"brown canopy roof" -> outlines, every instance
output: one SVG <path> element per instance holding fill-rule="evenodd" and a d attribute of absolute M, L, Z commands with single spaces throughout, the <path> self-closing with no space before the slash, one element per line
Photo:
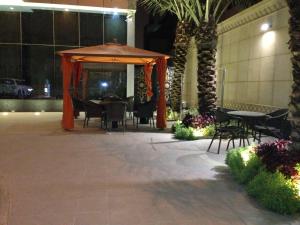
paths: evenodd
<path fill-rule="evenodd" d="M 58 52 L 59 55 L 69 55 L 74 61 L 89 62 L 114 63 L 136 64 L 140 64 L 155 63 L 156 59 L 162 57 L 167 59 L 170 57 L 167 55 L 141 49 L 119 44 L 113 43 L 107 43 L 107 44 L 95 46 L 81 48 L 62 51 Z"/>

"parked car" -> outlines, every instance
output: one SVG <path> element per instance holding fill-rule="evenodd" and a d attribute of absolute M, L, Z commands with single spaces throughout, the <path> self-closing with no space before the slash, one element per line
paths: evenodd
<path fill-rule="evenodd" d="M 10 78 L 0 78 L 0 96 L 3 97 L 10 97 L 25 98 L 31 96 L 32 92 L 33 92 L 33 88 L 25 83 L 25 80 Z"/>

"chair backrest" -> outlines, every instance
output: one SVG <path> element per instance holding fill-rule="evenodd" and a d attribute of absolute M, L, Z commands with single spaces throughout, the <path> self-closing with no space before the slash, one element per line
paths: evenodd
<path fill-rule="evenodd" d="M 284 108 L 283 109 L 279 109 L 267 114 L 267 115 L 272 117 L 279 116 L 283 114 L 284 114 L 288 113 L 288 109 Z"/>
<path fill-rule="evenodd" d="M 84 106 L 84 102 L 77 98 L 73 97 L 72 96 L 72 101 L 74 110 L 83 111 L 85 110 Z"/>
<path fill-rule="evenodd" d="M 289 114 L 288 110 L 281 110 L 280 113 L 282 114 L 279 114 L 279 112 L 272 114 L 275 116 L 270 116 L 270 114 L 266 121 L 266 125 L 268 126 L 272 126 L 277 128 L 281 130 L 283 129 L 284 120 L 285 121 L 286 121 L 288 117 L 288 112 Z"/>
<path fill-rule="evenodd" d="M 139 116 L 140 117 L 147 117 L 145 118 L 153 117 L 153 114 L 156 109 L 156 105 L 154 101 L 149 101 L 151 102 L 147 102 L 142 104 L 137 105 L 136 110 L 137 108 L 137 113 Z"/>
<path fill-rule="evenodd" d="M 110 102 L 110 103 L 105 105 L 106 111 L 106 117 L 108 121 L 120 121 L 124 119 L 126 114 L 126 103 L 124 102 Z"/>
<path fill-rule="evenodd" d="M 218 109 L 215 113 L 215 122 L 220 124 L 222 123 L 229 122 L 231 118 L 226 112 L 219 110 Z"/>
<path fill-rule="evenodd" d="M 103 106 L 100 105 L 96 103 L 89 101 L 85 101 L 84 104 L 85 112 L 87 117 L 101 117 L 103 113 Z"/>
<path fill-rule="evenodd" d="M 134 108 L 134 96 L 129 96 L 131 97 L 127 97 L 127 112 L 133 112 Z"/>

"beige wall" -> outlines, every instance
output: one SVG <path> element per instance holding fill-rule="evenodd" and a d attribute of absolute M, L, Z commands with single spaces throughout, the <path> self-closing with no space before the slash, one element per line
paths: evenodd
<path fill-rule="evenodd" d="M 224 103 L 244 103 L 262 105 L 267 105 L 279 107 L 287 107 L 289 102 L 289 97 L 291 90 L 292 81 L 290 57 L 291 57 L 287 42 L 289 41 L 288 26 L 288 21 L 289 15 L 287 7 L 283 7 L 268 15 L 264 16 L 225 32 L 219 35 L 217 65 L 219 73 L 217 77 L 218 83 L 218 96 L 220 100 L 221 74 L 222 69 L 226 67 Z M 270 22 L 272 26 L 270 30 L 264 33 L 260 29 L 261 25 L 266 22 Z M 248 10 L 247 14 L 255 13 L 255 10 L 259 10 L 264 7 L 255 7 Z M 225 22 L 219 26 L 226 26 L 226 23 L 231 23 L 235 18 Z"/>
<path fill-rule="evenodd" d="M 292 68 L 290 60 L 291 54 L 288 48 L 289 35 L 288 32 L 288 22 L 289 14 L 284 0 L 265 0 L 260 3 L 219 24 L 218 29 L 219 35 L 217 57 L 217 93 L 219 102 L 221 95 L 222 68 L 226 68 L 224 103 L 228 106 L 233 105 L 251 104 L 256 105 L 263 105 L 281 107 L 287 107 L 291 90 L 292 80 L 291 72 Z M 187 58 L 188 61 L 185 76 L 185 81 L 183 99 L 186 100 L 188 105 L 197 106 L 197 81 L 196 77 L 197 63 L 196 47 L 191 44 Z M 272 28 L 267 32 L 263 32 L 259 29 L 264 22 L 271 22 Z"/>
<path fill-rule="evenodd" d="M 33 2 L 44 3 L 63 4 L 70 4 L 87 6 L 91 6 L 102 7 L 113 8 L 115 7 L 125 9 L 135 9 L 135 0 L 25 0 L 25 2 Z"/>

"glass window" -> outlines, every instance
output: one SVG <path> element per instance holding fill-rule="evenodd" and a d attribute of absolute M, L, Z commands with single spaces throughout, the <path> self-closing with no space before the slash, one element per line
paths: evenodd
<path fill-rule="evenodd" d="M 122 44 L 126 44 L 127 42 L 127 26 L 126 17 L 121 15 L 105 15 L 104 18 L 105 22 L 104 23 L 104 43 L 113 42 L 117 42 Z"/>
<path fill-rule="evenodd" d="M 26 12 L 22 13 L 22 33 L 23 43 L 38 44 L 53 44 L 53 11 L 39 10 L 34 10 L 34 12 Z"/>
<path fill-rule="evenodd" d="M 83 46 L 91 46 L 96 45 L 103 44 L 103 15 L 101 14 L 81 13 L 80 14 L 80 45 Z"/>
<path fill-rule="evenodd" d="M 0 43 L 19 43 L 20 41 L 20 12 L 0 12 Z"/>
<path fill-rule="evenodd" d="M 54 14 L 54 18 L 55 38 L 55 45 L 62 45 L 79 46 L 79 36 L 78 17 L 78 13 L 72 12 L 65 12 L 55 11 Z"/>

